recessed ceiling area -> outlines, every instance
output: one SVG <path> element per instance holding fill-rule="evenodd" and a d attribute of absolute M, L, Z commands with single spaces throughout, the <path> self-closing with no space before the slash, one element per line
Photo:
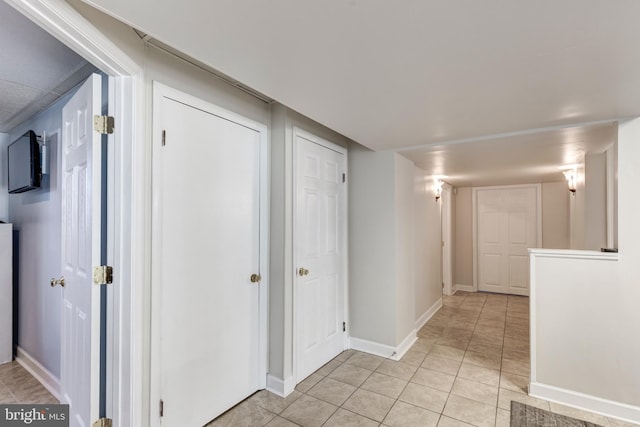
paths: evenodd
<path fill-rule="evenodd" d="M 48 106 L 91 74 L 96 68 L 26 18 L 3 1 L 0 1 L 0 132 L 6 133 L 30 117 Z"/>
<path fill-rule="evenodd" d="M 466 187 L 564 181 L 562 171 L 574 166 L 584 164 L 585 153 L 601 153 L 611 146 L 617 138 L 617 124 L 612 122 L 582 126 L 552 129 L 534 132 L 526 132 L 469 141 L 459 141 L 399 151 L 402 155 L 413 161 L 418 166 L 456 187 Z"/>

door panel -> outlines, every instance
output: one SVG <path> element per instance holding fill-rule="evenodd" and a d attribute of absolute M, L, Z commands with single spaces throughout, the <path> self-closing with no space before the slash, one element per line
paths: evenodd
<path fill-rule="evenodd" d="M 159 307 L 153 308 L 160 311 L 160 395 L 165 408 L 161 423 L 165 426 L 202 426 L 244 399 L 260 388 L 260 316 L 259 283 L 250 282 L 250 275 L 260 273 L 260 132 L 223 117 L 164 97 L 162 101 L 162 127 L 166 132 L 166 146 L 159 147 L 156 201 L 159 205 L 159 229 L 160 247 L 158 276 L 153 281 L 160 291 Z"/>
<path fill-rule="evenodd" d="M 529 187 L 520 187 L 516 188 L 497 188 L 477 189 L 478 281 L 478 289 L 485 291 L 529 295 L 529 276 L 528 249 L 537 246 L 538 225 L 537 188 Z"/>
<path fill-rule="evenodd" d="M 317 143 L 296 133 L 296 217 L 295 221 L 296 249 L 296 271 L 301 268 L 310 271 L 308 275 L 296 273 L 295 289 L 296 299 L 295 307 L 296 337 L 296 378 L 299 382 L 344 350 L 344 334 L 342 328 L 344 318 L 343 245 L 345 228 L 345 184 L 341 181 L 344 168 L 344 157 L 342 153 Z"/>
<path fill-rule="evenodd" d="M 92 284 L 91 270 L 93 265 L 99 265 L 101 244 L 100 236 L 101 222 L 106 219 L 101 217 L 101 135 L 93 131 L 93 116 L 101 114 L 101 75 L 92 75 L 80 88 L 63 108 L 62 157 L 62 274 L 65 280 L 63 295 L 61 361 L 61 386 L 62 402 L 70 404 L 70 426 L 88 426 L 99 416 L 100 326 L 100 287 Z"/>

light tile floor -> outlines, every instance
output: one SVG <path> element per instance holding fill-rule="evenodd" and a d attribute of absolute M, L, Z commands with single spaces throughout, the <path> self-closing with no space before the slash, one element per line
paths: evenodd
<path fill-rule="evenodd" d="M 526 395 L 529 371 L 529 315 L 528 298 L 493 294 L 457 292 L 454 296 L 443 298 L 443 306 L 418 333 L 419 339 L 399 362 L 351 350 L 342 353 L 299 384 L 294 392 L 285 399 L 264 390 L 258 392 L 212 422 L 207 426 L 263 426 L 276 427 L 299 426 L 355 426 L 359 427 L 378 426 L 436 426 L 443 427 L 480 426 L 510 426 L 510 401 L 514 400 L 608 427 L 633 426 L 606 417 L 573 409 Z"/>
<path fill-rule="evenodd" d="M 0 365 L 0 404 L 13 404 L 17 403 L 32 404 L 40 404 L 59 403 L 59 401 L 47 390 L 27 371 L 19 364 L 14 361 L 9 363 Z"/>
<path fill-rule="evenodd" d="M 343 352 L 298 385 L 290 397 L 281 398 L 265 390 L 258 392 L 212 422 L 208 426 L 250 427 L 325 426 L 366 427 L 370 426 L 413 427 L 510 426 L 509 401 L 514 400 L 608 427 L 629 427 L 633 425 L 530 397 L 526 393 L 529 371 L 528 298 L 491 294 L 458 292 L 453 296 L 443 298 L 444 305 L 420 331 L 418 340 L 399 362 L 351 350 Z M 16 362 L 0 365 L 0 403 L 59 403 L 53 396 Z"/>

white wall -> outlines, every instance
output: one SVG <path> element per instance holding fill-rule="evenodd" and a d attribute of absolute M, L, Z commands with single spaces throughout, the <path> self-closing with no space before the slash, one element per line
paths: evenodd
<path fill-rule="evenodd" d="M 414 196 L 415 226 L 413 231 L 415 244 L 415 305 L 416 327 L 420 327 L 422 323 L 441 301 L 442 295 L 442 258 L 441 239 L 440 202 L 436 202 L 432 188 L 432 181 L 426 172 L 415 166 L 414 171 Z"/>
<path fill-rule="evenodd" d="M 437 310 L 441 301 L 441 276 L 440 215 L 439 206 L 434 200 L 432 192 L 426 188 L 426 173 L 404 157 L 391 152 L 374 152 L 352 143 L 350 147 L 350 258 L 350 314 L 352 343 L 362 344 L 362 339 L 370 344 L 369 350 L 380 355 L 398 357 L 416 337 L 416 323 L 428 313 Z"/>
<path fill-rule="evenodd" d="M 50 155 L 50 174 L 42 179 L 41 188 L 20 194 L 9 194 L 9 219 L 19 234 L 19 272 L 19 329 L 18 346 L 45 367 L 53 376 L 60 378 L 60 350 L 62 293 L 60 287 L 50 288 L 49 281 L 52 277 L 58 278 L 62 275 L 61 254 L 61 233 L 60 142 L 62 123 L 62 108 L 75 90 L 63 97 L 47 109 L 18 126 L 9 133 L 9 140 L 13 141 L 30 129 L 40 136 L 45 132 Z"/>
<path fill-rule="evenodd" d="M 0 221 L 8 222 L 8 184 L 7 153 L 7 149 L 9 142 L 9 135 L 5 133 L 0 133 Z"/>
<path fill-rule="evenodd" d="M 395 168 L 395 195 L 394 199 L 395 213 L 395 273 L 396 295 L 395 304 L 396 320 L 395 341 L 394 346 L 399 346 L 407 337 L 416 335 L 415 328 L 416 314 L 414 310 L 416 293 L 415 286 L 416 270 L 415 249 L 415 214 L 416 210 L 415 203 L 415 167 L 413 163 L 404 157 L 394 154 Z"/>
<path fill-rule="evenodd" d="M 356 144 L 351 144 L 349 154 L 349 264 L 349 293 L 350 335 L 357 338 L 393 347 L 396 345 L 396 258 L 395 201 L 395 155 L 390 152 L 373 152 Z"/>

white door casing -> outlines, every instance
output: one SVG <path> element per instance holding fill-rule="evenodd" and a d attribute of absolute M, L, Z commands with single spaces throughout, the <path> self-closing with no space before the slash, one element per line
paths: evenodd
<path fill-rule="evenodd" d="M 108 331 L 107 336 L 107 414 L 114 424 L 122 427 L 150 425 L 146 405 L 149 377 L 148 360 L 143 357 L 149 353 L 148 312 L 145 303 L 149 286 L 131 286 L 130 283 L 147 283 L 150 252 L 146 249 L 150 243 L 144 239 L 150 219 L 148 205 L 149 195 L 147 162 L 136 163 L 135 167 L 130 167 L 134 159 L 144 159 L 152 157 L 147 144 L 142 143 L 146 129 L 145 113 L 146 89 L 141 67 L 67 2 L 56 0 L 5 0 L 14 8 L 112 78 L 109 84 L 109 114 L 116 118 L 117 131 L 109 137 L 109 159 L 107 163 L 109 182 L 108 216 L 107 220 L 108 264 L 114 267 L 114 283 L 107 288 Z"/>
<path fill-rule="evenodd" d="M 294 197 L 294 246 L 295 250 L 294 313 L 295 372 L 296 382 L 301 381 L 345 349 L 346 335 L 344 330 L 346 297 L 346 265 L 345 261 L 346 211 L 346 175 L 346 150 L 295 127 L 294 132 L 295 166 Z"/>
<path fill-rule="evenodd" d="M 154 87 L 154 156 L 152 291 L 152 391 L 151 424 L 168 426 L 203 425 L 266 385 L 267 231 L 266 155 L 268 151 L 265 127 L 206 102 L 156 83 Z M 251 283 L 252 274 L 262 275 L 262 282 Z M 160 400 L 163 406 L 163 417 L 159 413 Z"/>
<path fill-rule="evenodd" d="M 535 185 L 474 188 L 474 250 L 476 254 L 474 258 L 475 269 L 474 274 L 478 290 L 521 295 L 529 295 L 529 261 L 528 248 L 540 247 L 541 239 L 541 189 L 539 184 Z"/>
<path fill-rule="evenodd" d="M 61 393 L 63 402 L 70 404 L 70 426 L 89 426 L 98 418 L 99 402 L 100 336 L 100 287 L 92 284 L 92 267 L 100 264 L 101 196 L 101 135 L 93 130 L 93 116 L 101 114 L 101 76 L 94 73 L 80 88 L 63 108 L 62 151 L 62 273 L 64 277 L 61 356 Z"/>

